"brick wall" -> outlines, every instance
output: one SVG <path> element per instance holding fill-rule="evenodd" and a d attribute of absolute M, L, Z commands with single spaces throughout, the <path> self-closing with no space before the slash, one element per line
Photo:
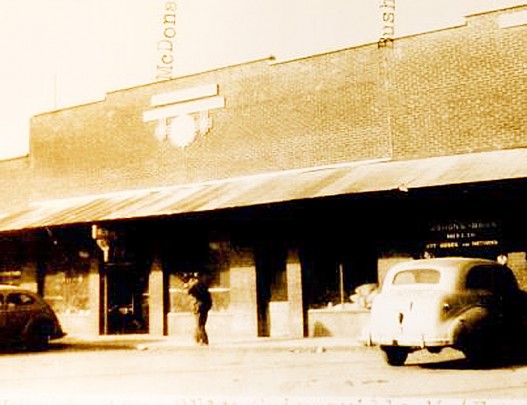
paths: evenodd
<path fill-rule="evenodd" d="M 32 199 L 33 187 L 32 172 L 28 158 L 19 158 L 0 162 L 0 212 L 10 210 L 11 208 L 18 207 L 27 201 Z"/>
<path fill-rule="evenodd" d="M 37 185 L 42 191 L 73 192 L 59 189 L 65 175 L 80 194 L 97 190 L 172 184 L 243 175 L 292 168 L 321 165 L 385 156 L 389 152 L 385 121 L 378 119 L 382 105 L 377 101 L 379 94 L 376 48 L 368 47 L 352 52 L 344 52 L 282 64 L 273 64 L 267 60 L 120 92 L 109 94 L 106 101 L 38 116 L 33 119 L 31 149 L 34 169 L 50 180 Z M 168 142 L 161 142 L 154 136 L 155 123 L 142 123 L 142 113 L 148 109 L 152 95 L 212 83 L 219 84 L 219 94 L 225 98 L 226 108 L 210 111 L 212 128 L 206 136 L 200 137 L 184 149 L 174 147 Z"/>
<path fill-rule="evenodd" d="M 512 252 L 508 254 L 507 265 L 512 269 L 518 281 L 519 287 L 527 292 L 527 267 L 526 252 Z"/>
<path fill-rule="evenodd" d="M 527 30 L 527 26 L 499 29 L 496 18 L 503 13 L 491 13 L 469 17 L 466 26 L 413 37 L 396 43 L 390 60 L 397 65 L 393 80 L 393 117 L 395 137 L 394 147 L 396 158 L 407 158 L 519 147 L 525 147 L 527 143 L 527 118 L 523 106 L 527 101 L 526 83 L 527 67 L 527 55 L 522 49 Z"/>
<path fill-rule="evenodd" d="M 525 79 L 527 75 L 527 54 L 523 50 L 527 25 L 500 29 L 496 21 L 501 14 L 527 9 L 523 7 L 468 17 L 466 25 L 400 39 L 391 47 L 378 49 L 377 43 L 282 63 L 267 59 L 107 94 L 105 101 L 34 116 L 31 122 L 31 153 L 28 167 L 4 170 L 6 163 L 0 164 L 0 198 L 5 202 L 14 186 L 23 195 L 34 199 L 59 197 L 231 177 L 270 171 L 377 158 L 404 159 L 527 146 L 527 127 Z M 154 137 L 155 123 L 142 121 L 143 112 L 150 108 L 150 100 L 153 95 L 208 84 L 219 84 L 219 96 L 225 97 L 225 108 L 210 111 L 212 129 L 182 150 Z"/>

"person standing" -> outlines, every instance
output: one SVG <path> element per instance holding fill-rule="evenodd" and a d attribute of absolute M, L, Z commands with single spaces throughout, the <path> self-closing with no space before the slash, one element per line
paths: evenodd
<path fill-rule="evenodd" d="M 192 297 L 192 308 L 195 319 L 195 330 L 194 337 L 197 344 L 204 345 L 208 345 L 209 342 L 207 333 L 205 327 L 208 317 L 208 313 L 212 306 L 212 299 L 208 287 L 208 281 L 206 275 L 203 274 L 199 275 L 195 275 L 189 282 L 188 294 Z"/>

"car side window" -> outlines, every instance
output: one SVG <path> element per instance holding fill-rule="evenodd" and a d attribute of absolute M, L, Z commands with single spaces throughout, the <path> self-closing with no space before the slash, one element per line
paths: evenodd
<path fill-rule="evenodd" d="M 476 266 L 468 272 L 466 280 L 466 289 L 477 289 L 487 291 L 498 294 L 506 294 L 517 289 L 517 282 L 511 270 L 503 266 Z"/>
<path fill-rule="evenodd" d="M 11 293 L 7 298 L 7 302 L 8 306 L 24 306 L 33 304 L 35 302 L 34 298 L 27 294 L 21 293 Z"/>

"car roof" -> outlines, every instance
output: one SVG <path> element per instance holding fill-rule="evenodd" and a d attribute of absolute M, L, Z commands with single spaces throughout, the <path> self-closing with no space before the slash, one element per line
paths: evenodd
<path fill-rule="evenodd" d="M 423 266 L 440 269 L 443 268 L 459 267 L 463 267 L 468 265 L 481 264 L 497 264 L 497 262 L 491 260 L 485 259 L 476 258 L 460 257 L 440 257 L 442 258 L 421 259 L 406 261 L 395 264 L 390 270 L 394 269 L 398 271 L 401 268 L 422 268 Z"/>
<path fill-rule="evenodd" d="M 463 277 L 468 271 L 468 270 L 476 265 L 496 265 L 501 266 L 497 262 L 487 259 L 460 257 L 441 257 L 443 258 L 421 259 L 406 261 L 398 263 L 389 268 L 386 274 L 383 284 L 390 283 L 396 273 L 404 270 L 419 269 L 434 269 L 442 272 L 446 277 L 442 284 L 448 284 L 453 285 L 458 277 Z"/>

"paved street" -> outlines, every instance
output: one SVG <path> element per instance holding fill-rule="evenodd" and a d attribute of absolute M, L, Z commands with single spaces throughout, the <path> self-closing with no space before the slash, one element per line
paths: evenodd
<path fill-rule="evenodd" d="M 354 346 L 342 347 L 320 344 L 302 345 L 245 345 L 237 349 L 231 346 L 196 347 L 171 345 L 165 341 L 144 343 L 129 341 L 122 344 L 60 344 L 43 353 L 28 353 L 6 352 L 0 355 L 0 399 L 7 403 L 129 403 L 206 404 L 329 403 L 353 403 L 353 399 L 362 399 L 362 403 L 378 403 L 382 397 L 393 401 L 411 397 L 424 402 L 429 399 L 518 399 L 527 398 L 527 365 L 523 363 L 486 370 L 471 369 L 457 352 L 451 351 L 436 355 L 421 353 L 412 354 L 404 367 L 396 368 L 387 366 L 376 349 Z"/>

